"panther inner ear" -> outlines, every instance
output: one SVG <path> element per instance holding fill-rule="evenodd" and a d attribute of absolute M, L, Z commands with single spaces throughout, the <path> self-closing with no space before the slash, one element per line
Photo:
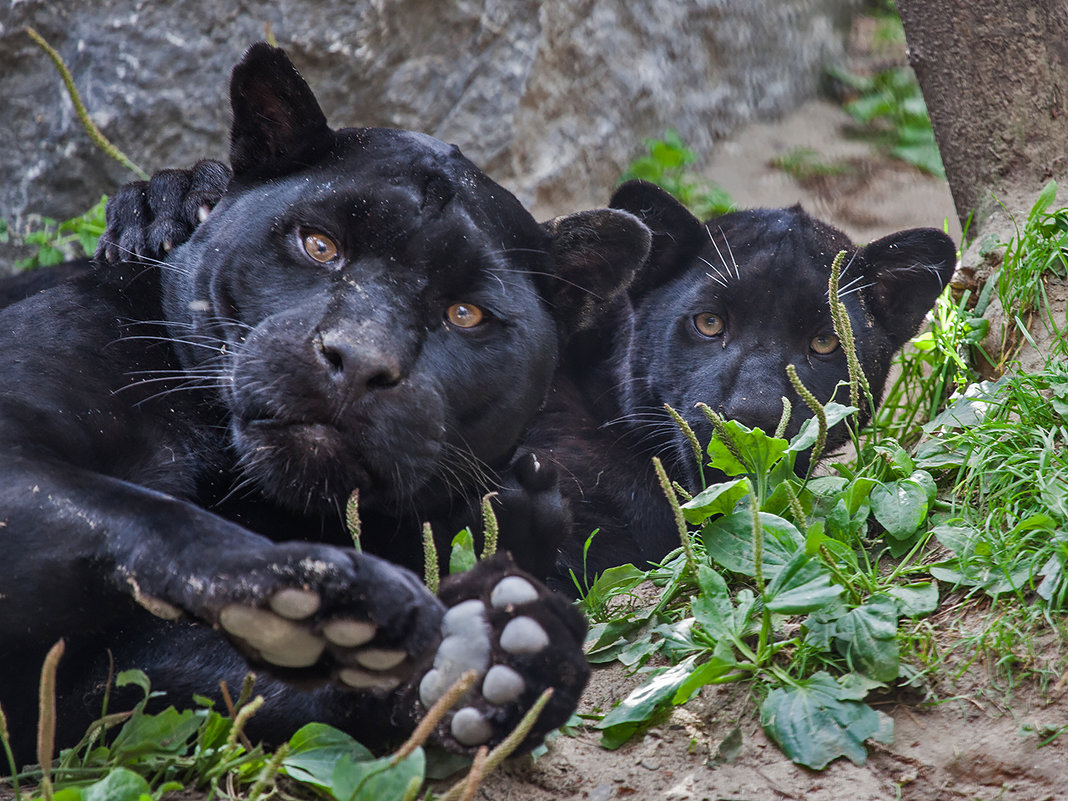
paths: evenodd
<path fill-rule="evenodd" d="M 539 280 L 543 296 L 552 306 L 564 338 L 592 327 L 603 312 L 626 291 L 637 271 L 645 261 L 650 249 L 651 235 L 648 227 L 629 212 L 607 209 L 597 209 L 560 217 L 541 225 L 552 241 L 550 247 L 553 258 L 552 274 Z"/>
<path fill-rule="evenodd" d="M 618 187 L 608 203 L 611 208 L 625 210 L 639 218 L 652 232 L 651 256 L 635 277 L 630 289 L 632 296 L 637 296 L 673 277 L 689 260 L 691 254 L 707 236 L 703 225 L 683 204 L 657 185 L 641 180 L 631 180 Z"/>
<path fill-rule="evenodd" d="M 231 134 L 230 161 L 236 177 L 266 178 L 284 174 L 306 163 L 315 152 L 329 143 L 331 133 L 324 115 L 314 95 L 283 50 L 261 42 L 251 46 L 232 72 L 230 90 L 233 119 Z"/>
<path fill-rule="evenodd" d="M 920 228 L 902 231 L 879 240 L 861 249 L 857 255 L 863 266 L 864 281 L 871 285 L 862 290 L 869 311 L 891 336 L 893 347 L 899 347 L 917 332 L 925 317 L 953 275 L 956 262 L 956 247 L 948 235 L 936 229 Z M 848 273 L 843 280 L 842 287 L 847 287 Z"/>

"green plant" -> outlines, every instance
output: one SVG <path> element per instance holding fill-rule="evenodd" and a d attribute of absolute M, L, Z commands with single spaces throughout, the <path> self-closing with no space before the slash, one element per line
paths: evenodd
<path fill-rule="evenodd" d="M 448 710 L 455 706 L 478 678 L 473 671 L 465 675 L 431 708 L 404 745 L 392 754 L 378 758 L 348 735 L 323 723 L 306 724 L 271 755 L 243 735 L 246 723 L 264 704 L 263 697 L 252 697 L 253 677 L 249 676 L 235 705 L 223 684 L 222 690 L 230 715 L 215 712 L 211 700 L 196 696 L 197 709 L 178 710 L 172 707 L 151 714 L 145 710 L 149 701 L 156 697 L 145 674 L 138 670 L 123 671 L 114 685 L 139 687 L 143 695 L 130 711 L 106 714 L 90 726 L 82 741 L 51 760 L 55 720 L 54 675 L 63 646 L 54 648 L 42 672 L 42 723 L 39 739 L 40 766 L 17 773 L 5 725 L 0 727 L 0 739 L 12 770 L 9 780 L 18 797 L 33 801 L 157 801 L 168 793 L 190 787 L 206 789 L 210 798 L 220 794 L 252 800 L 275 794 L 279 775 L 316 790 L 321 797 L 335 801 L 411 801 L 422 791 L 428 764 L 422 746 Z M 531 729 L 552 693 L 546 690 L 507 738 L 491 751 L 483 747 L 466 775 L 439 799 L 453 801 L 474 792 L 480 782 L 518 747 Z M 37 785 L 37 792 L 21 795 L 27 784 Z"/>
<path fill-rule="evenodd" d="M 102 196 L 99 201 L 84 213 L 63 221 L 41 216 L 32 216 L 27 231 L 20 234 L 12 230 L 6 221 L 0 219 L 0 240 L 7 242 L 12 237 L 18 243 L 34 248 L 36 252 L 15 262 L 16 269 L 25 270 L 49 266 L 84 256 L 91 256 L 95 253 L 99 237 L 104 233 L 106 225 L 105 216 L 107 196 Z"/>
<path fill-rule="evenodd" d="M 984 382 L 974 386 L 926 427 L 935 435 L 919 448 L 918 462 L 953 475 L 953 518 L 934 529 L 934 536 L 953 556 L 931 567 L 931 574 L 941 580 L 995 595 L 1009 593 L 1028 603 L 1035 593 L 1055 609 L 1068 607 L 1068 455 L 1068 366 L 1053 361 L 1040 373 L 1007 376 L 995 382 Z"/>
<path fill-rule="evenodd" d="M 736 209 L 733 201 L 723 189 L 694 172 L 689 168 L 697 162 L 697 155 L 686 146 L 675 131 L 670 130 L 660 139 L 645 139 L 647 154 L 632 161 L 619 181 L 642 179 L 656 184 L 670 193 L 686 206 L 700 220 L 723 214 Z"/>
<path fill-rule="evenodd" d="M 1012 239 L 1007 243 L 994 245 L 1006 249 L 1001 266 L 995 277 L 997 298 L 1013 327 L 1002 333 L 1001 366 L 1011 357 L 1015 349 L 1011 345 L 1012 339 L 1021 342 L 1032 337 L 1029 333 L 1030 325 L 1036 315 L 1042 322 L 1053 348 L 1053 353 L 1068 358 L 1068 320 L 1058 321 L 1046 293 L 1046 276 L 1068 277 L 1068 208 L 1049 210 L 1056 198 L 1058 185 L 1051 179 L 1042 190 L 1028 214 L 1022 229 L 1018 225 Z"/>
<path fill-rule="evenodd" d="M 922 94 L 910 67 L 893 67 L 869 77 L 858 76 L 841 69 L 832 70 L 833 76 L 852 89 L 856 96 L 844 106 L 861 127 L 860 133 L 886 149 L 892 155 L 938 177 L 946 177 Z"/>

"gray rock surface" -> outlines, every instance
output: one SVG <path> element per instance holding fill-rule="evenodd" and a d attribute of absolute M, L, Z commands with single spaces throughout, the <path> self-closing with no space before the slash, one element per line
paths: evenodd
<path fill-rule="evenodd" d="M 226 94 L 229 72 L 248 44 L 264 38 L 267 25 L 313 87 L 333 125 L 383 125 L 421 130 L 453 143 L 543 217 L 604 203 L 625 165 L 642 151 L 642 140 L 674 127 L 697 152 L 708 152 L 716 140 L 745 122 L 786 112 L 816 93 L 824 66 L 838 59 L 853 0 L 244 0 L 187 0 L 181 4 L 135 0 L 13 0 L 0 9 L 0 138 L 0 216 L 20 226 L 32 212 L 63 218 L 77 214 L 133 175 L 97 151 L 83 132 L 51 62 L 23 31 L 32 24 L 65 58 L 95 122 L 111 140 L 148 171 L 226 155 L 229 108 Z"/>

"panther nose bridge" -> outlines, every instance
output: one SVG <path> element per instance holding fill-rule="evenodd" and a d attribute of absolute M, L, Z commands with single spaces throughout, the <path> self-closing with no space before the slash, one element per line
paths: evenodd
<path fill-rule="evenodd" d="M 382 388 L 396 385 L 404 376 L 404 369 L 399 352 L 370 331 L 330 329 L 318 332 L 312 343 L 324 367 L 335 381 L 343 382 L 358 390 Z"/>

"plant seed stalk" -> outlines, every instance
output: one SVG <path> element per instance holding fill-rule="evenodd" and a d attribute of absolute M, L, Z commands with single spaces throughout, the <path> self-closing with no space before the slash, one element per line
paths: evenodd
<path fill-rule="evenodd" d="M 51 648 L 45 658 L 42 668 L 40 683 L 39 704 L 40 715 L 38 724 L 37 757 L 42 770 L 41 788 L 46 801 L 51 801 L 53 794 L 51 778 L 51 766 L 54 750 L 56 727 L 56 674 L 59 662 L 65 650 L 65 643 L 61 638 Z"/>
<path fill-rule="evenodd" d="M 239 709 L 233 720 L 230 731 L 227 738 L 226 751 L 233 751 L 237 746 L 237 741 L 249 719 L 262 707 L 265 701 L 263 696 L 257 696 Z"/>
<path fill-rule="evenodd" d="M 262 770 L 259 777 L 248 793 L 248 801 L 256 801 L 264 791 L 269 783 L 273 790 L 279 770 L 283 761 L 290 751 L 288 743 L 283 743 L 272 756 Z"/>
<path fill-rule="evenodd" d="M 497 551 L 499 535 L 499 524 L 492 503 L 492 499 L 497 496 L 497 492 L 490 492 L 483 497 L 481 507 L 483 522 L 483 546 L 481 558 L 484 560 L 494 555 Z"/>
<path fill-rule="evenodd" d="M 784 395 L 781 399 L 783 404 L 783 411 L 779 422 L 775 430 L 774 437 L 783 439 L 792 414 L 792 402 Z"/>
<path fill-rule="evenodd" d="M 405 742 L 392 757 L 390 761 L 390 766 L 395 766 L 405 759 L 425 742 L 447 712 L 462 698 L 478 679 L 478 673 L 472 669 L 462 674 L 458 680 L 433 704 Z"/>
<path fill-rule="evenodd" d="M 741 464 L 748 468 L 748 464 L 737 444 L 732 437 L 726 427 L 724 418 L 704 403 L 698 403 L 697 406 L 706 417 L 712 424 L 716 435 L 734 458 Z"/>
<path fill-rule="evenodd" d="M 345 512 L 345 516 L 346 526 L 353 542 L 353 545 L 356 551 L 362 551 L 361 538 L 361 522 L 359 514 L 359 491 L 357 487 L 351 493 L 346 503 Z"/>
<path fill-rule="evenodd" d="M 11 772 L 11 780 L 15 799 L 20 799 L 21 797 L 18 781 L 18 767 L 10 744 L 9 733 L 6 716 L 3 711 L 2 707 L 0 707 L 0 743 L 2 743 Z"/>
<path fill-rule="evenodd" d="M 793 364 L 789 364 L 786 368 L 787 375 L 795 390 L 812 412 L 817 419 L 818 429 L 817 439 L 812 448 L 810 460 L 810 465 L 816 464 L 826 444 L 828 428 L 825 409 L 815 396 L 801 381 Z"/>
<path fill-rule="evenodd" d="M 693 552 L 687 524 L 676 494 L 672 488 L 671 483 L 659 458 L 654 456 L 652 461 L 661 487 L 672 509 L 679 534 L 682 547 L 690 570 L 696 575 L 696 562 Z"/>
<path fill-rule="evenodd" d="M 424 522 L 422 529 L 424 560 L 424 582 L 430 592 L 436 596 L 440 582 L 438 556 L 434 541 L 432 528 L 429 522 Z"/>
<path fill-rule="evenodd" d="M 501 764 L 524 740 L 553 694 L 553 688 L 548 688 L 542 694 L 512 732 L 497 746 L 488 755 L 482 767 L 482 773 L 483 777 L 487 776 Z M 459 801 L 466 790 L 467 781 L 466 777 L 452 786 L 449 790 L 439 801 Z"/>
<path fill-rule="evenodd" d="M 860 391 L 862 387 L 869 402 L 869 408 L 875 408 L 870 386 L 859 362 L 856 352 L 856 345 L 850 319 L 846 309 L 839 297 L 839 280 L 846 251 L 839 251 L 832 263 L 828 287 L 828 296 L 834 330 L 846 352 L 850 386 L 850 404 L 859 408 Z"/>
<path fill-rule="evenodd" d="M 695 433 L 692 428 L 673 407 L 665 403 L 664 407 L 682 433 L 689 443 L 694 455 L 695 461 L 697 465 L 700 477 L 702 489 L 707 486 L 704 475 L 704 462 L 702 450 Z"/>

